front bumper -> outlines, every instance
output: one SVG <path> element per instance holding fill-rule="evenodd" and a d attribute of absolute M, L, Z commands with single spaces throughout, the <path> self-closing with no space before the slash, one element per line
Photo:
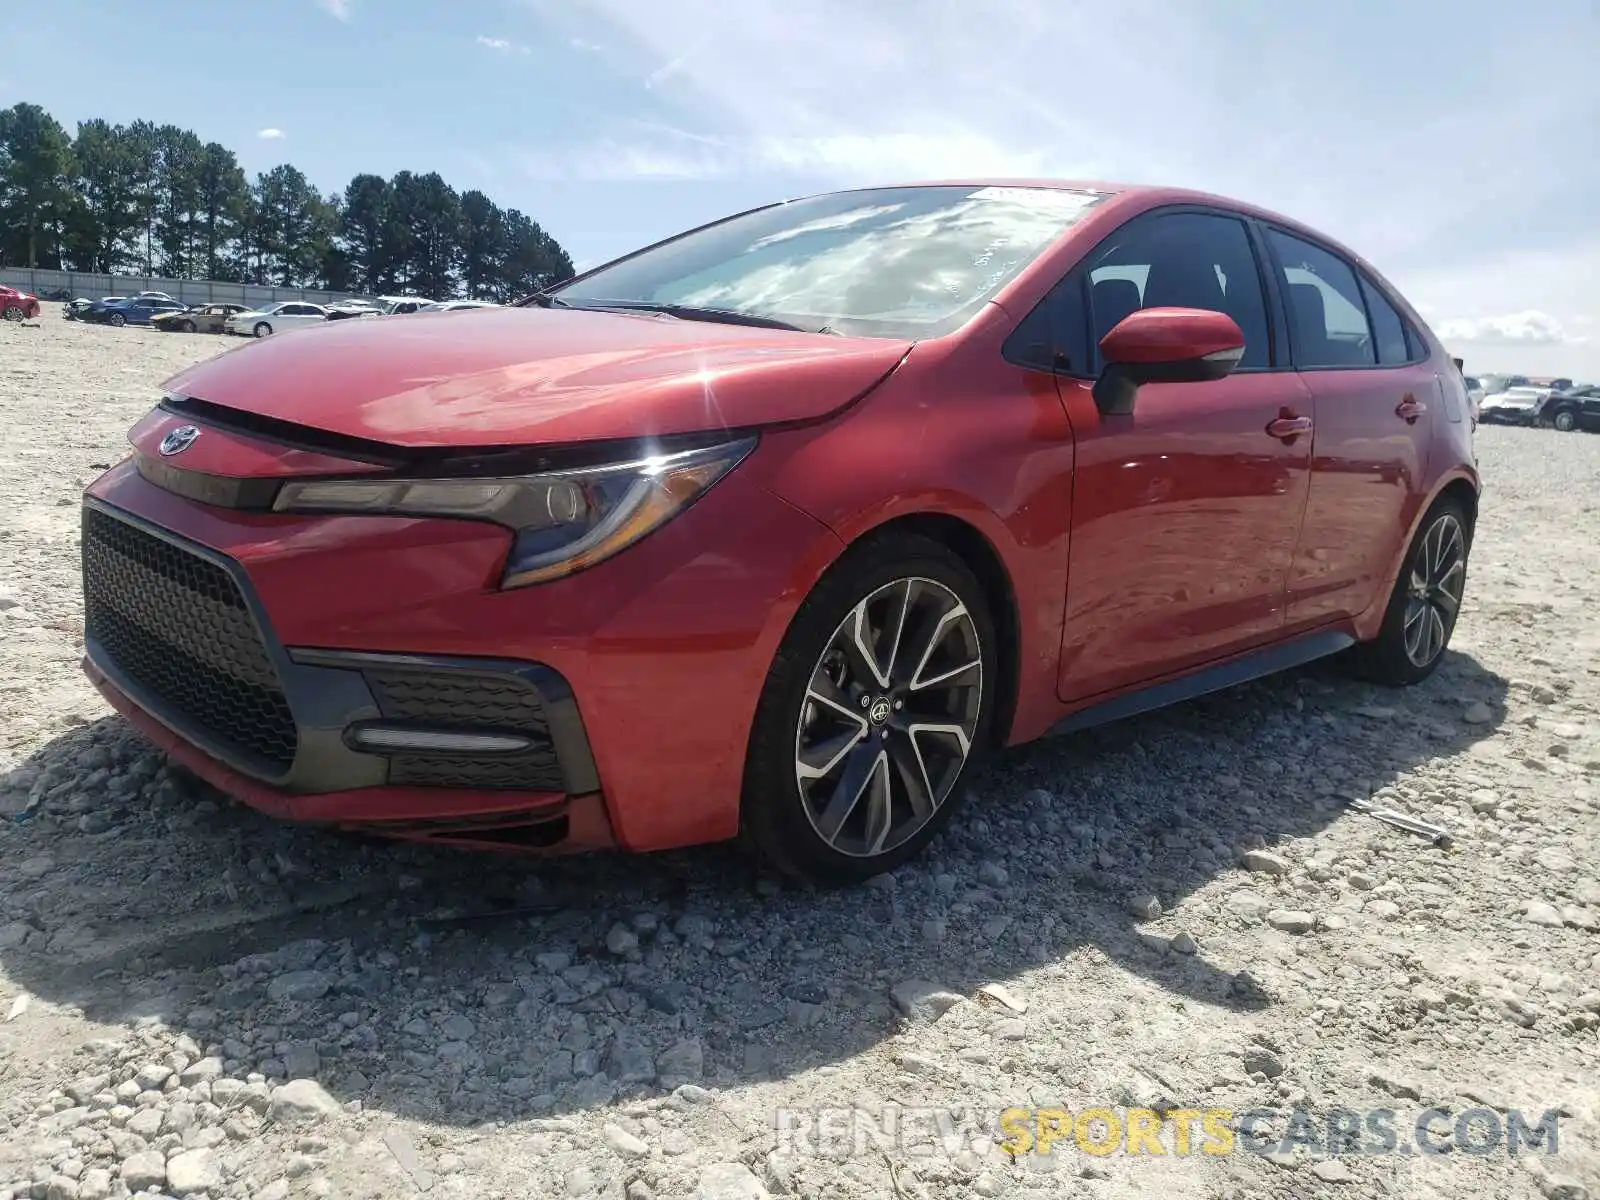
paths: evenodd
<path fill-rule="evenodd" d="M 364 517 L 314 518 L 230 510 L 184 500 L 148 481 L 126 462 L 95 481 L 84 501 L 86 672 L 112 706 L 199 775 L 248 804 L 279 817 L 360 827 L 382 834 L 551 849 L 659 849 L 734 836 L 749 728 L 771 658 L 800 598 L 839 544 L 823 526 L 748 481 L 730 477 L 680 517 L 613 560 L 557 583 L 503 593 L 495 586 L 510 538 L 503 529 L 473 523 Z M 372 722 L 523 735 L 528 743 L 519 755 L 403 754 L 354 748 L 352 727 Z"/>
<path fill-rule="evenodd" d="M 1479 420 L 1481 424 L 1501 424 L 1521 426 L 1532 426 L 1538 422 L 1538 409 L 1529 409 L 1496 407 L 1480 409 Z"/>
<path fill-rule="evenodd" d="M 397 836 L 471 831 L 477 840 L 545 847 L 582 840 L 582 849 L 611 844 L 588 742 L 570 687 L 558 673 L 541 664 L 503 660 L 285 648 L 278 643 L 248 577 L 233 560 L 92 497 L 82 510 L 87 675 L 110 703 L 201 776 L 263 811 L 285 818 L 368 827 Z M 353 747 L 348 733 L 371 723 L 399 729 L 494 733 L 523 743 L 508 753 L 374 753 Z M 574 831 L 572 798 L 591 797 Z M 447 812 L 438 811 L 448 788 Z"/>

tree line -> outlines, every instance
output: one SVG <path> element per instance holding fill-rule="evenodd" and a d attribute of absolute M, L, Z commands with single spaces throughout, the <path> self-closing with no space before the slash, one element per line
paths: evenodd
<path fill-rule="evenodd" d="M 253 283 L 374 294 L 400 293 L 508 301 L 572 275 L 572 261 L 556 240 L 522 211 L 500 208 L 480 190 L 455 191 L 437 173 L 357 174 L 340 193 L 321 195 L 300 170 L 284 163 L 249 180 L 232 150 L 175 126 L 137 121 L 122 126 L 98 119 L 79 122 L 75 137 L 38 105 L 20 103 L 0 112 L 0 265 Z"/>

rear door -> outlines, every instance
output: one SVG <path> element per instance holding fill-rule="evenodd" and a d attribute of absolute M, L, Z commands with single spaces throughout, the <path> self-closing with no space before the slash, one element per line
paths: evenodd
<path fill-rule="evenodd" d="M 1410 329 L 1376 281 L 1332 249 L 1281 229 L 1267 228 L 1266 235 L 1287 320 L 1294 363 L 1314 400 L 1314 423 L 1309 496 L 1288 589 L 1288 623 L 1293 628 L 1305 628 L 1354 616 L 1381 599 L 1390 567 L 1421 503 L 1418 487 L 1425 475 L 1434 422 L 1443 418 L 1443 397 L 1424 343 Z"/>
<path fill-rule="evenodd" d="M 1309 437 L 1276 422 L 1310 421 L 1309 395 L 1276 343 L 1264 288 L 1264 270 L 1247 221 L 1219 210 L 1183 209 L 1138 217 L 1090 252 L 1075 281 L 1088 328 L 1081 379 L 1061 381 L 1077 444 L 1067 605 L 1059 682 L 1060 695 L 1070 702 L 1137 685 L 1261 645 L 1278 637 L 1284 622 L 1285 586 L 1305 501 L 1310 457 Z M 1092 379 L 1101 369 L 1097 342 L 1121 319 L 1139 308 L 1169 306 L 1219 310 L 1233 317 L 1245 334 L 1246 350 L 1238 371 L 1215 382 L 1145 385 L 1130 416 L 1101 416 L 1091 398 Z"/>

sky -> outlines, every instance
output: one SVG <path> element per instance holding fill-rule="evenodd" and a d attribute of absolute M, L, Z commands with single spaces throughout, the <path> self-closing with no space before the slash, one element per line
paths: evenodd
<path fill-rule="evenodd" d="M 1193 186 L 1279 210 L 1351 245 L 1399 287 L 1472 372 L 1516 371 L 1600 381 L 1600 5 L 1593 0 L 1349 0 L 1311 6 L 1274 0 L 450 0 L 275 0 L 267 5 L 148 6 L 90 0 L 44 0 L 10 9 L 0 50 L 0 104 L 39 102 L 70 128 L 86 117 L 178 123 L 234 148 L 252 173 L 288 160 L 330 192 L 359 172 L 437 171 L 459 190 L 475 187 L 533 217 L 565 246 L 581 270 L 661 237 L 757 204 L 841 187 L 959 177 L 1052 177 Z"/>

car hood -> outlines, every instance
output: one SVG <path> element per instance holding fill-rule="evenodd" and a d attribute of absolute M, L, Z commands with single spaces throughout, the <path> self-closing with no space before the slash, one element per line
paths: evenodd
<path fill-rule="evenodd" d="M 183 371 L 165 384 L 167 393 L 343 435 L 414 448 L 543 444 L 741 428 L 821 418 L 850 403 L 885 377 L 905 356 L 913 343 L 684 321 L 669 317 L 533 308 L 483 310 L 467 323 L 448 313 L 418 315 L 404 322 L 336 321 L 237 348 Z"/>

